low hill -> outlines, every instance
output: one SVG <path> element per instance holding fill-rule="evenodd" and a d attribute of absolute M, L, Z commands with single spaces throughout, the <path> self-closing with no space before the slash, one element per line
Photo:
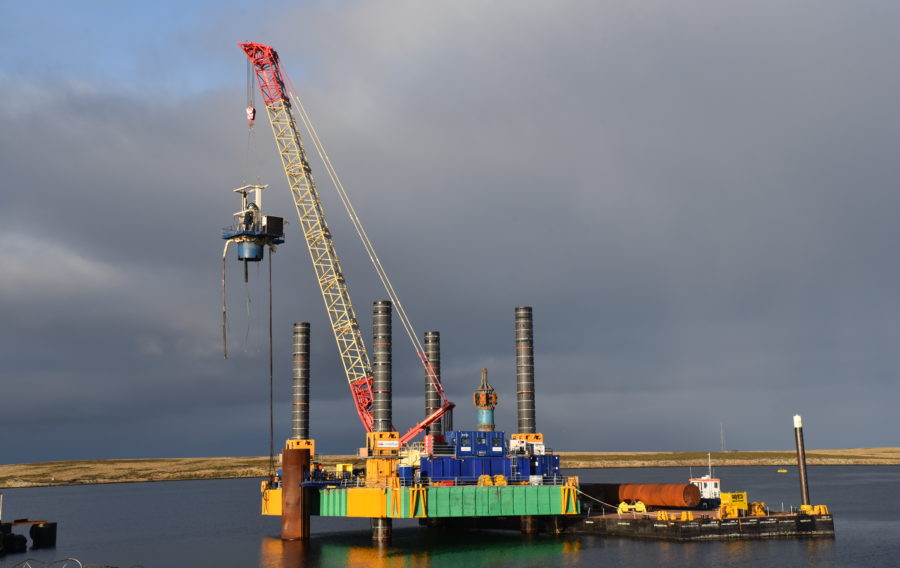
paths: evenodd
<path fill-rule="evenodd" d="M 179 458 L 48 462 L 11 465 L 0 465 L 0 488 L 109 483 L 266 477 L 269 465 L 267 457 L 234 457 L 230 458 Z M 707 454 L 698 452 L 560 452 L 562 468 L 674 467 L 707 466 Z M 807 462 L 811 465 L 900 465 L 900 447 L 812 450 L 807 452 Z M 797 463 L 794 452 L 761 452 L 716 452 L 711 454 L 712 466 L 789 466 Z M 337 463 L 354 463 L 357 468 L 363 467 L 362 459 L 349 455 L 321 455 L 318 460 L 326 467 L 332 467 Z"/>

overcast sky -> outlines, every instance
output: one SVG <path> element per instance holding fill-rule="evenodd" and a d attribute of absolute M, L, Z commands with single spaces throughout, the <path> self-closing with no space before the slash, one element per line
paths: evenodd
<path fill-rule="evenodd" d="M 268 452 L 267 265 L 253 266 L 245 288 L 237 261 L 229 261 L 230 358 L 221 356 L 220 235 L 238 204 L 231 190 L 248 182 L 268 183 L 263 210 L 287 218 L 287 239 L 274 256 L 276 447 L 288 436 L 292 322 L 312 324 L 312 432 L 322 453 L 350 453 L 364 442 L 262 106 L 256 128 L 246 125 L 246 58 L 236 43 L 250 40 L 276 47 L 420 335 L 428 329 L 442 332 L 444 382 L 460 428 L 475 427 L 471 395 L 485 366 L 499 396 L 498 429 L 515 430 L 514 307 L 534 306 L 538 428 L 556 450 L 718 451 L 722 423 L 728 450 L 790 449 L 793 413 L 804 415 L 808 448 L 899 445 L 900 227 L 900 73 L 900 3 L 884 1 L 455 2 L 289 2 L 17 3 L 4 6 L 0 146 L 3 198 L 0 210 L 0 425 L 3 463 L 65 459 L 262 455 Z M 311 163 L 367 342 L 373 301 L 386 297 L 322 168 Z M 395 321 L 395 425 L 404 430 L 422 416 L 422 371 Z"/>

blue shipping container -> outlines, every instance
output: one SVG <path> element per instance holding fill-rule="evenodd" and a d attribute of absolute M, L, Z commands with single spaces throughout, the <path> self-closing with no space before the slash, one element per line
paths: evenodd
<path fill-rule="evenodd" d="M 531 457 L 531 475 L 542 475 L 546 480 L 560 477 L 560 457 L 556 455 L 541 455 Z"/>
<path fill-rule="evenodd" d="M 487 456 L 502 457 L 506 455 L 506 450 L 505 433 L 500 431 L 487 432 L 479 431 L 451 431 L 446 434 L 447 442 L 455 447 L 457 457 L 472 456 Z"/>
<path fill-rule="evenodd" d="M 420 461 L 420 475 L 423 480 L 434 481 L 439 481 L 454 480 L 460 477 L 460 460 L 450 457 L 432 457 L 430 458 L 422 458 Z"/>

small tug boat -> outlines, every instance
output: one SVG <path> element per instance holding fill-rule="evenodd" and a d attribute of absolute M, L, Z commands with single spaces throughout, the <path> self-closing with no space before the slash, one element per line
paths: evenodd
<path fill-rule="evenodd" d="M 713 477 L 711 462 L 711 453 L 708 453 L 708 473 L 698 478 L 691 477 L 688 481 L 699 489 L 701 508 L 706 509 L 714 509 L 719 507 L 721 503 L 721 479 Z"/>

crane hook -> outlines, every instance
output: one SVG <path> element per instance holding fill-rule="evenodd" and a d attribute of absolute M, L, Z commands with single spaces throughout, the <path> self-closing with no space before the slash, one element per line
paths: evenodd
<path fill-rule="evenodd" d="M 256 113 L 256 109 L 252 105 L 246 106 L 246 114 L 249 124 L 249 126 L 253 126 Z"/>

